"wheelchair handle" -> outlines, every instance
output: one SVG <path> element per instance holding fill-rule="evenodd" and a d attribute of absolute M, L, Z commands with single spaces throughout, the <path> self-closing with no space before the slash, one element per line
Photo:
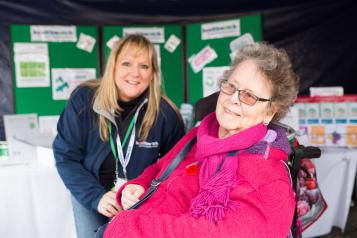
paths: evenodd
<path fill-rule="evenodd" d="M 310 158 L 308 159 L 320 158 L 321 154 L 321 152 L 320 148 L 312 146 L 307 146 L 299 145 L 298 148 L 296 148 L 295 156 L 299 156 L 301 158 Z"/>

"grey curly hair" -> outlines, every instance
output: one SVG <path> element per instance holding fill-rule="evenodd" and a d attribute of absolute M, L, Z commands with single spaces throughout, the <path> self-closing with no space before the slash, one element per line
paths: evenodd
<path fill-rule="evenodd" d="M 299 77 L 294 73 L 292 65 L 286 52 L 284 49 L 279 49 L 267 43 L 262 42 L 260 43 L 255 43 L 247 45 L 240 49 L 235 58 L 232 62 L 229 70 L 224 74 L 224 78 L 227 79 L 231 76 L 233 72 L 238 65 L 246 60 L 253 60 L 255 63 L 260 73 L 265 76 L 272 86 L 271 104 L 276 112 L 272 121 L 277 121 L 286 115 L 297 96 L 299 87 Z"/>

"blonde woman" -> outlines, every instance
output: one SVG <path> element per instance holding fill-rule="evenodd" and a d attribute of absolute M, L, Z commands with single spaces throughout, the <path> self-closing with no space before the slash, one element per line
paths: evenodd
<path fill-rule="evenodd" d="M 177 109 L 171 101 L 162 95 L 160 72 L 154 47 L 145 37 L 137 35 L 130 35 L 122 39 L 112 51 L 109 57 L 103 77 L 99 80 L 88 81 L 77 88 L 72 94 L 65 109 L 62 113 L 58 125 L 58 134 L 54 142 L 53 146 L 57 169 L 64 183 L 71 193 L 77 233 L 78 238 L 85 238 L 92 237 L 96 229 L 107 221 L 121 210 L 115 198 L 115 190 L 128 180 L 136 177 L 141 174 L 146 167 L 152 164 L 159 158 L 166 154 L 170 149 L 184 134 L 184 129 L 181 118 Z"/>

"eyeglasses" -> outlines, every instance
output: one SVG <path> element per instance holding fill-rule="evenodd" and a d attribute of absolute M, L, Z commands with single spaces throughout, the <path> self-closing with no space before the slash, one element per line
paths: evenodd
<path fill-rule="evenodd" d="M 241 90 L 237 89 L 234 85 L 230 83 L 226 80 L 222 80 L 220 84 L 220 91 L 228 95 L 233 95 L 237 90 L 238 92 L 238 97 L 239 101 L 250 106 L 251 106 L 255 105 L 258 101 L 265 102 L 271 102 L 271 99 L 267 99 L 261 98 L 245 90 Z"/>

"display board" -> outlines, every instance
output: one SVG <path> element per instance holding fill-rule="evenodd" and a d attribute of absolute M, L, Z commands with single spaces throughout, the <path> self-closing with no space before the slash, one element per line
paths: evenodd
<path fill-rule="evenodd" d="M 251 42 L 257 42 L 262 40 L 262 36 L 261 19 L 260 15 L 250 15 L 232 19 L 227 19 L 213 22 L 197 23 L 187 25 L 186 38 L 187 67 L 188 87 L 188 102 L 193 104 L 202 97 L 207 96 L 218 90 L 217 82 L 225 70 L 227 70 L 232 58 L 241 47 Z"/>
<path fill-rule="evenodd" d="M 85 80 L 98 78 L 99 72 L 99 60 L 97 38 L 97 28 L 93 26 L 59 26 L 17 25 L 10 26 L 11 37 L 12 57 L 13 67 L 15 112 L 18 114 L 29 113 L 36 113 L 39 115 L 59 115 L 64 108 L 67 100 L 70 94 L 77 85 Z"/>
<path fill-rule="evenodd" d="M 141 34 L 147 37 L 155 46 L 158 53 L 162 76 L 162 88 L 165 94 L 179 107 L 184 100 L 183 63 L 182 34 L 182 27 L 178 25 L 154 25 L 136 26 L 130 25 L 132 26 L 105 26 L 103 30 L 103 50 L 105 59 L 107 59 L 114 44 L 122 37 L 129 34 Z"/>

